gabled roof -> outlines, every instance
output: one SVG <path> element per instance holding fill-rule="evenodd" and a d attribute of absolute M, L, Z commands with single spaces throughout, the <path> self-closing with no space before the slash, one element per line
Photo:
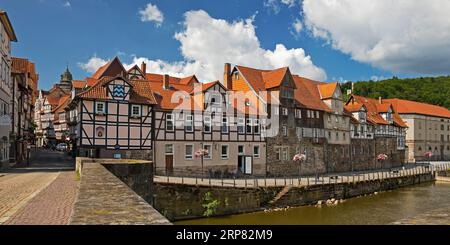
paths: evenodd
<path fill-rule="evenodd" d="M 146 104 L 156 104 L 156 100 L 152 92 L 150 85 L 146 82 L 135 80 L 128 81 L 124 78 L 120 76 L 114 77 L 109 77 L 105 76 L 100 79 L 91 87 L 84 91 L 79 93 L 76 97 L 88 99 L 93 99 L 108 100 L 109 98 L 107 92 L 107 84 L 111 81 L 117 79 L 121 79 L 129 83 L 132 87 L 132 89 L 129 98 L 129 103 Z"/>
<path fill-rule="evenodd" d="M 346 102 L 345 108 L 350 111 L 351 107 L 357 107 L 353 104 L 361 104 L 365 106 L 367 110 L 367 121 L 377 124 L 389 125 L 389 122 L 384 119 L 379 113 L 384 113 L 388 111 L 388 109 L 393 107 L 390 103 L 385 100 L 380 101 L 375 99 L 365 97 L 356 95 L 352 95 L 347 103 Z M 392 112 L 393 117 L 393 121 L 396 126 L 403 127 L 408 127 L 394 109 Z"/>
<path fill-rule="evenodd" d="M 423 103 L 414 101 L 399 99 L 396 98 L 392 99 L 385 99 L 383 100 L 392 104 L 397 113 L 402 114 L 418 114 L 422 115 L 439 117 L 450 118 L 450 111 L 446 108 L 440 106 Z"/>
<path fill-rule="evenodd" d="M 194 83 L 198 83 L 198 81 L 195 75 L 192 75 L 187 77 L 181 78 L 175 77 L 173 76 L 169 76 L 169 84 L 173 84 L 190 85 Z M 145 77 L 148 81 L 155 82 L 163 82 L 164 75 L 162 74 L 147 73 L 146 72 Z"/>
<path fill-rule="evenodd" d="M 308 109 L 320 110 L 322 111 L 331 112 L 331 110 L 321 99 L 319 91 L 318 86 L 324 83 L 301 77 L 297 75 L 293 75 L 294 82 L 297 88 L 294 92 L 294 96 L 300 107 Z"/>
<path fill-rule="evenodd" d="M 332 82 L 334 83 L 323 83 L 318 86 L 319 87 L 319 91 L 320 93 L 321 99 L 327 99 L 332 98 L 335 91 L 336 90 L 338 85 L 337 82 Z"/>
<path fill-rule="evenodd" d="M 56 114 L 60 112 L 64 111 L 64 109 L 70 101 L 70 96 L 66 95 L 59 98 L 59 99 L 57 107 L 54 108 L 51 112 Z"/>
<path fill-rule="evenodd" d="M 235 68 L 237 68 L 241 74 L 256 92 L 262 91 L 273 88 L 279 87 L 282 83 L 283 79 L 288 71 L 289 71 L 289 67 L 284 67 L 272 70 L 264 70 L 258 69 L 242 66 L 236 65 Z"/>
<path fill-rule="evenodd" d="M 0 9 L 0 20 L 2 23 L 10 40 L 14 42 L 17 42 L 17 38 L 15 34 L 14 30 L 7 14 L 5 11 Z"/>
<path fill-rule="evenodd" d="M 80 80 L 73 80 L 72 82 L 72 86 L 77 89 L 83 89 L 86 85 L 86 81 Z"/>
<path fill-rule="evenodd" d="M 108 62 L 104 65 L 99 68 L 92 76 L 92 78 L 97 79 L 101 78 L 103 76 L 108 76 L 112 77 L 117 76 L 123 74 L 124 76 L 127 72 L 120 61 L 118 57 L 116 55 L 116 57 Z"/>

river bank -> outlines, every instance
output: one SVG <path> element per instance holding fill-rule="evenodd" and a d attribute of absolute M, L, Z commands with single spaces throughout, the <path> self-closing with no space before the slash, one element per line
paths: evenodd
<path fill-rule="evenodd" d="M 332 176 L 327 176 L 322 182 L 305 185 L 287 180 L 286 185 L 276 186 L 266 186 L 256 185 L 251 188 L 224 186 L 193 185 L 184 183 L 165 183 L 155 182 L 154 189 L 154 207 L 171 221 L 200 218 L 207 216 L 220 216 L 255 212 L 270 209 L 316 204 L 320 201 L 347 199 L 383 191 L 392 190 L 407 186 L 434 181 L 434 173 L 428 169 L 420 168 L 400 170 L 396 173 L 384 172 L 377 172 L 360 176 L 338 176 L 332 180 Z"/>
<path fill-rule="evenodd" d="M 450 183 L 429 182 L 411 186 L 403 187 L 398 189 L 380 192 L 376 195 L 370 195 L 348 199 L 344 202 L 337 205 L 328 206 L 324 205 L 317 207 L 314 205 L 297 207 L 271 212 L 257 212 L 235 215 L 178 221 L 174 223 L 183 225 L 190 224 L 215 224 L 217 225 L 226 224 L 305 224 L 390 224 L 405 219 L 413 220 L 417 216 L 435 210 L 446 208 L 450 202 Z M 433 224 L 439 221 L 433 221 L 433 217 L 439 217 L 430 215 L 427 222 Z"/>

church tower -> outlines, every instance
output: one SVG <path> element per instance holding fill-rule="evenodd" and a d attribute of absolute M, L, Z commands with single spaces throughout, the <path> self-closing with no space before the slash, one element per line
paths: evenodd
<path fill-rule="evenodd" d="M 72 88 L 72 79 L 73 81 L 72 75 L 70 72 L 68 67 L 66 67 L 66 69 L 62 75 L 61 73 L 60 80 L 60 81 L 58 85 L 60 88 L 67 92 L 70 92 Z"/>

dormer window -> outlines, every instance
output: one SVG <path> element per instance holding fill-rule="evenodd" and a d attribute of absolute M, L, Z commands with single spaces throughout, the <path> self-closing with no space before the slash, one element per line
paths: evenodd
<path fill-rule="evenodd" d="M 105 114 L 106 112 L 105 106 L 105 102 L 95 102 L 95 113 L 98 114 Z"/>
<path fill-rule="evenodd" d="M 366 120 L 366 115 L 365 111 L 359 111 L 359 115 L 357 116 L 359 116 L 359 120 L 362 122 L 365 122 Z"/>

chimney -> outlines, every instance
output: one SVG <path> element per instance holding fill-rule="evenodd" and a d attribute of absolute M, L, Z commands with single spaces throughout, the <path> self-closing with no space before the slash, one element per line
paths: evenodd
<path fill-rule="evenodd" d="M 231 64 L 229 63 L 225 63 L 224 67 L 223 84 L 227 89 L 231 90 L 232 89 L 232 85 L 231 68 Z"/>
<path fill-rule="evenodd" d="M 163 77 L 163 87 L 165 90 L 169 89 L 169 76 L 168 74 L 164 74 Z"/>
<path fill-rule="evenodd" d="M 380 95 L 379 100 L 379 104 L 382 104 L 382 97 Z"/>
<path fill-rule="evenodd" d="M 145 76 L 146 72 L 146 64 L 144 61 L 141 63 L 141 67 L 140 67 L 142 72 L 143 72 Z"/>

